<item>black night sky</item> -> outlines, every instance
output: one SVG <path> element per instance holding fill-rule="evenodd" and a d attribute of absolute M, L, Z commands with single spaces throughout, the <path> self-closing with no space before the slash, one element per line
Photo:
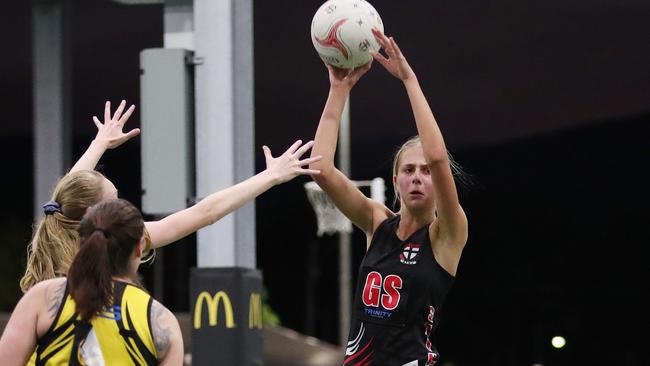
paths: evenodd
<path fill-rule="evenodd" d="M 470 236 L 437 334 L 442 360 L 458 366 L 489 365 L 650 365 L 648 325 L 648 227 L 650 148 L 650 3 L 646 0 L 552 0 L 374 1 L 389 35 L 394 35 L 414 68 L 446 138 L 448 147 L 472 178 L 473 183 L 458 189 L 470 223 Z M 262 195 L 257 201 L 258 265 L 263 272 L 270 304 L 286 326 L 333 343 L 337 339 L 337 238 L 316 238 L 316 222 L 302 187 L 307 178 L 299 178 Z M 327 75 L 309 40 L 309 23 L 321 1 L 254 1 L 255 67 L 256 170 L 264 169 L 262 143 L 281 153 L 296 138 L 312 139 L 328 91 Z M 79 157 L 95 134 L 90 116 L 101 113 L 105 99 L 139 103 L 139 50 L 162 46 L 162 5 L 128 6 L 105 0 L 73 0 L 70 26 L 75 158 Z M 3 208 L 0 214 L 0 278 L 5 294 L 0 300 L 0 311 L 11 311 L 19 294 L 18 281 L 25 264 L 25 247 L 31 234 L 32 186 L 31 28 L 30 1 L 6 3 L 0 15 L 0 33 L 3 46 L 0 68 L 2 115 L 0 147 L 5 170 Z M 352 179 L 368 179 L 379 176 L 388 181 L 393 150 L 416 132 L 406 95 L 399 83 L 376 64 L 352 92 Z M 187 269 L 195 264 L 193 237 L 164 249 L 161 258 L 165 274 L 163 302 L 176 311 L 187 311 Z M 101 164 L 124 198 L 140 204 L 139 141 L 135 140 L 106 154 Z M 362 234 L 354 233 L 354 273 L 365 251 Z M 568 345 L 560 351 L 550 347 L 551 336 L 565 335 Z M 152 288 L 152 269 L 142 270 Z M 140 126 L 137 112 L 128 125 Z"/>

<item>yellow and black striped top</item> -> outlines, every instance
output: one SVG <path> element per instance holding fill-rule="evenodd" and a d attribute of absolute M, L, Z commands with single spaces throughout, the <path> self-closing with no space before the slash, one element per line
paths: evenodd
<path fill-rule="evenodd" d="M 37 366 L 44 365 L 85 365 L 89 366 L 104 365 L 136 365 L 140 366 L 157 364 L 157 353 L 154 343 L 150 321 L 152 297 L 139 287 L 114 280 L 114 298 L 113 305 L 96 316 L 89 323 L 80 320 L 75 310 L 75 304 L 66 287 L 64 296 L 65 300 L 60 307 L 49 330 L 38 340 L 35 354 L 30 363 Z"/>

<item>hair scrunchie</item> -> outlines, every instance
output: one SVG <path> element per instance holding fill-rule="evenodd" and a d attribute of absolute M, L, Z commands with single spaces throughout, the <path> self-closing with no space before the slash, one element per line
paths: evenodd
<path fill-rule="evenodd" d="M 108 239 L 110 236 L 110 234 L 106 229 L 102 228 L 94 227 L 93 232 L 97 231 L 101 232 L 104 236 L 104 237 Z"/>
<path fill-rule="evenodd" d="M 42 206 L 44 210 L 45 215 L 52 215 L 55 213 L 62 213 L 62 211 L 61 207 L 57 202 L 53 201 L 49 201 L 49 202 Z"/>

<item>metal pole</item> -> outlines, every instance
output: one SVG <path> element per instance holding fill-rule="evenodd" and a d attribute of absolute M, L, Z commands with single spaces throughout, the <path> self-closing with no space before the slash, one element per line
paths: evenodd
<path fill-rule="evenodd" d="M 164 48 L 181 48 L 189 50 L 194 50 L 194 31 L 193 4 L 193 0 L 166 0 L 164 8 Z"/>
<path fill-rule="evenodd" d="M 195 94 L 196 186 L 199 198 L 242 181 L 254 174 L 253 34 L 253 0 L 194 0 Z M 260 271 L 255 270 L 255 202 L 250 202 L 212 225 L 200 230 L 197 234 L 197 268 L 192 270 L 190 285 L 190 304 L 193 309 L 192 356 L 194 365 L 262 365 L 262 279 Z M 207 294 L 214 302 L 213 312 L 219 312 L 219 301 L 223 300 L 224 315 L 212 322 L 202 309 L 213 306 L 204 300 Z"/>
<path fill-rule="evenodd" d="M 197 197 L 204 197 L 216 190 L 225 188 L 249 177 L 254 174 L 253 67 L 252 0 L 194 0 L 194 36 L 196 67 L 195 72 Z M 234 213 L 223 218 L 216 223 L 199 231 L 197 237 L 197 267 L 255 267 L 255 213 L 254 202 L 250 202 Z"/>
<path fill-rule="evenodd" d="M 66 29 L 66 10 L 69 5 L 66 0 L 53 0 L 49 1 L 34 1 L 32 6 L 33 32 L 33 97 L 34 148 L 34 221 L 42 215 L 42 205 L 50 200 L 53 185 L 64 173 L 69 164 L 71 156 L 71 135 L 69 77 L 69 62 L 65 62 L 69 54 L 67 45 L 68 39 Z"/>
<path fill-rule="evenodd" d="M 253 0 L 183 0 L 166 0 L 165 5 L 165 48 L 194 49 L 194 90 L 196 197 L 200 199 L 216 191 L 233 185 L 254 174 L 253 55 Z M 215 223 L 197 232 L 197 267 L 190 272 L 190 307 L 193 311 L 192 346 L 192 362 L 196 365 L 262 365 L 262 280 L 260 271 L 255 270 L 255 202 L 251 202 Z M 114 0 L 130 4 L 159 2 L 159 0 Z M 223 308 L 224 313 L 217 318 L 217 313 Z"/>
<path fill-rule="evenodd" d="M 339 235 L 339 265 L 340 269 L 339 276 L 339 286 L 340 290 L 339 299 L 339 344 L 343 346 L 347 343 L 350 323 L 351 299 L 352 294 L 351 287 L 351 234 L 342 232 Z M 350 162 L 350 98 L 348 97 L 342 114 L 341 123 L 339 131 L 339 166 L 342 173 L 349 177 L 351 173 Z"/>

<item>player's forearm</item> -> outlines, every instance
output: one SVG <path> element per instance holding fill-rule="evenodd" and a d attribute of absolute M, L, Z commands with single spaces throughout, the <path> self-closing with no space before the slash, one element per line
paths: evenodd
<path fill-rule="evenodd" d="M 266 170 L 242 182 L 209 195 L 193 206 L 170 215 L 158 221 L 152 222 L 147 222 L 147 229 L 150 234 L 154 249 L 176 241 L 202 228 L 212 224 L 245 204 L 278 183 L 277 177 L 273 176 L 272 172 Z"/>
<path fill-rule="evenodd" d="M 203 212 L 202 220 L 206 225 L 213 223 L 247 203 L 277 184 L 278 180 L 269 170 L 265 170 L 237 184 L 214 193 L 208 196 L 196 204 L 196 208 Z"/>
<path fill-rule="evenodd" d="M 427 162 L 430 163 L 447 159 L 446 148 L 442 134 L 428 103 L 423 93 L 416 77 L 412 77 L 404 82 L 411 105 L 421 143 Z"/>
<path fill-rule="evenodd" d="M 338 138 L 341 117 L 349 91 L 343 88 L 331 88 L 329 93 L 328 98 L 319 123 L 314 140 L 314 145 L 311 150 L 311 156 L 323 156 L 321 161 L 310 164 L 310 168 L 321 170 L 321 174 L 326 174 L 328 169 L 334 168 L 334 160 Z"/>
<path fill-rule="evenodd" d="M 94 170 L 102 156 L 108 148 L 108 144 L 107 142 L 94 139 L 81 157 L 70 170 L 70 173 L 81 170 Z"/>

